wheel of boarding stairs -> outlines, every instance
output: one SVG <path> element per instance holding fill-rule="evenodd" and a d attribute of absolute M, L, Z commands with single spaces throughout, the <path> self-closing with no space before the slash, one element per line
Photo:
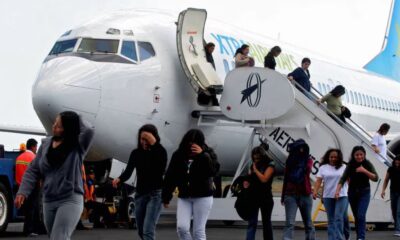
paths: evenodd
<path fill-rule="evenodd" d="M 381 222 L 373 224 L 375 225 L 375 226 L 374 230 L 380 231 L 387 230 L 388 227 L 390 223 L 384 222 Z"/>

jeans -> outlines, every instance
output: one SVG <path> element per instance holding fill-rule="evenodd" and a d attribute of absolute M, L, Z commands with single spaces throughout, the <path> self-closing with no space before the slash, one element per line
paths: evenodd
<path fill-rule="evenodd" d="M 392 192 L 390 193 L 391 205 L 392 214 L 394 221 L 395 225 L 395 229 L 396 233 L 400 233 L 400 193 Z"/>
<path fill-rule="evenodd" d="M 264 240 L 273 240 L 273 234 L 272 227 L 271 218 L 274 202 L 272 198 L 273 197 L 266 199 L 260 204 L 260 205 L 263 227 L 263 236 Z M 258 220 L 258 208 L 257 210 L 254 214 L 248 221 L 246 240 L 254 240 L 257 228 Z"/>
<path fill-rule="evenodd" d="M 313 225 L 311 217 L 312 205 L 312 199 L 311 195 L 299 195 L 301 196 L 293 195 L 285 195 L 284 200 L 286 220 L 283 237 L 284 240 L 293 240 L 295 221 L 297 210 L 299 208 L 305 228 L 306 240 L 315 240 L 315 229 Z"/>
<path fill-rule="evenodd" d="M 190 198 L 178 198 L 177 209 L 177 230 L 178 236 L 180 240 L 206 240 L 206 231 L 205 233 L 206 224 L 212 205 L 213 201 L 213 197 L 211 195 L 210 197 Z M 190 225 L 192 216 L 193 218 L 193 239 L 190 233 Z"/>
<path fill-rule="evenodd" d="M 370 200 L 370 189 L 368 186 L 367 188 L 355 189 L 349 189 L 348 195 L 351 208 L 354 215 L 357 238 L 355 239 L 360 239 L 364 240 L 365 239 L 366 227 L 366 214 Z"/>
<path fill-rule="evenodd" d="M 350 238 L 351 233 L 350 224 L 348 216 L 348 204 L 347 204 L 344 214 L 344 218 L 343 223 L 344 221 L 344 226 L 343 230 L 344 236 L 345 238 L 343 239 L 349 240 Z"/>
<path fill-rule="evenodd" d="M 340 197 L 340 198 L 336 200 L 335 198 L 324 198 L 323 200 L 326 211 L 328 218 L 328 240 L 342 240 L 345 238 L 344 235 L 344 215 L 347 209 L 348 203 L 348 198 L 346 197 Z"/>
<path fill-rule="evenodd" d="M 77 193 L 68 198 L 50 202 L 43 202 L 44 221 L 50 240 L 70 240 L 73 232 L 74 231 L 83 211 L 83 195 Z"/>
<path fill-rule="evenodd" d="M 135 215 L 138 232 L 139 237 L 144 240 L 151 240 L 155 239 L 155 229 L 161 212 L 162 206 L 161 193 L 161 189 L 157 189 L 145 194 L 141 194 L 137 193 L 135 196 Z"/>

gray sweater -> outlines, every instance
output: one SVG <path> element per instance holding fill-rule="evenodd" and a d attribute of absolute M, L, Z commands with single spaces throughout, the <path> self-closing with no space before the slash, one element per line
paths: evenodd
<path fill-rule="evenodd" d="M 66 158 L 64 163 L 59 167 L 55 168 L 50 165 L 46 155 L 52 143 L 52 137 L 48 137 L 42 140 L 42 143 L 38 151 L 35 159 L 31 163 L 29 167 L 25 173 L 20 187 L 18 193 L 28 197 L 39 180 L 43 180 L 43 197 L 45 202 L 55 201 L 69 197 L 75 193 L 84 194 L 82 174 L 82 167 L 83 161 L 89 147 L 94 134 L 93 129 L 88 127 L 85 123 L 81 122 L 81 133 L 79 137 L 79 148 L 76 149 L 70 152 Z"/>

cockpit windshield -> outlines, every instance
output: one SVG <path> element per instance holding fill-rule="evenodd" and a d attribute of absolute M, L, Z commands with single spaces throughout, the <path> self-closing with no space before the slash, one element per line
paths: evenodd
<path fill-rule="evenodd" d="M 77 41 L 77 39 L 69 39 L 71 40 L 67 40 L 56 42 L 51 51 L 49 55 L 56 55 L 61 53 L 72 52 L 74 48 Z"/>
<path fill-rule="evenodd" d="M 114 54 L 118 52 L 118 50 L 119 40 L 103 39 L 99 39 L 83 38 L 81 42 L 77 51 L 77 52 L 84 53 L 110 53 Z"/>

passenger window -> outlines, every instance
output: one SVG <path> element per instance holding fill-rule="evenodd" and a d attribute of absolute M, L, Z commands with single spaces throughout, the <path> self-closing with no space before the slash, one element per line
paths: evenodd
<path fill-rule="evenodd" d="M 87 39 L 82 39 L 81 43 L 78 49 L 78 52 L 95 53 L 117 53 L 118 51 L 119 40 L 103 39 L 97 39 L 85 38 Z"/>
<path fill-rule="evenodd" d="M 323 94 L 325 95 L 329 92 L 328 91 L 326 84 L 323 84 L 323 88 L 324 90 Z"/>
<path fill-rule="evenodd" d="M 349 103 L 349 94 L 347 93 L 345 93 L 344 97 L 345 95 L 345 99 L 346 103 Z"/>
<path fill-rule="evenodd" d="M 227 74 L 228 74 L 230 70 L 228 61 L 225 59 L 223 59 L 223 63 L 226 75 Z"/>
<path fill-rule="evenodd" d="M 320 82 L 319 81 L 317 85 L 318 86 L 318 90 L 321 94 L 322 92 L 322 86 Z"/>
<path fill-rule="evenodd" d="M 356 105 L 359 105 L 359 99 L 360 101 L 359 96 L 357 92 L 354 92 L 355 96 L 355 99 Z"/>
<path fill-rule="evenodd" d="M 137 62 L 138 58 L 137 57 L 136 46 L 134 41 L 123 41 L 122 46 L 121 53 L 122 55 L 127 57 L 136 62 Z"/>
<path fill-rule="evenodd" d="M 354 99 L 354 95 L 352 91 L 350 91 L 350 93 L 351 103 L 354 104 L 355 103 Z"/>
<path fill-rule="evenodd" d="M 140 55 L 140 60 L 143 61 L 150 58 L 155 56 L 155 52 L 152 45 L 150 43 L 146 42 L 138 42 L 139 51 Z"/>
<path fill-rule="evenodd" d="M 72 40 L 68 40 L 56 42 L 51 51 L 49 55 L 54 55 L 62 53 L 71 52 L 72 52 L 74 48 L 77 41 L 77 39 L 70 39 Z"/>

